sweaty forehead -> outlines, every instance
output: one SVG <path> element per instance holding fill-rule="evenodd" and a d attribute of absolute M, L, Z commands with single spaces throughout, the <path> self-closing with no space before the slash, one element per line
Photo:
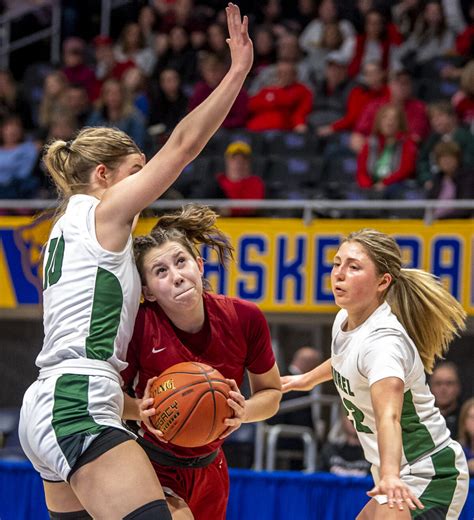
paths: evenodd
<path fill-rule="evenodd" d="M 147 266 L 151 266 L 157 263 L 163 263 L 173 259 L 178 255 L 186 252 L 185 248 L 180 244 L 176 242 L 167 242 L 162 245 L 155 247 L 149 251 L 146 255 L 144 263 Z"/>

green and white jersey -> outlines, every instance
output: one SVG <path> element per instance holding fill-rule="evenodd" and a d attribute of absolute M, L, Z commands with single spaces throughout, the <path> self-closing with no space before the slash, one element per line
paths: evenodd
<path fill-rule="evenodd" d="M 125 361 L 129 341 L 131 337 L 139 304 L 141 287 L 139 276 L 134 262 L 131 235 L 123 251 L 117 252 L 106 251 L 97 241 L 95 230 L 95 210 L 100 201 L 94 197 L 82 194 L 71 196 L 65 212 L 54 225 L 46 247 L 43 278 L 44 324 L 45 335 L 43 347 L 35 362 L 43 370 L 55 367 L 61 371 L 88 374 L 111 370 L 119 372 L 128 365 Z"/>
<path fill-rule="evenodd" d="M 392 312 L 389 304 L 385 302 L 360 326 L 346 333 L 343 329 L 347 319 L 347 311 L 341 310 L 337 315 L 332 330 L 332 369 L 334 382 L 342 399 L 345 408 L 356 429 L 367 460 L 378 468 L 381 465 L 377 442 L 377 431 L 370 393 L 370 386 L 379 380 L 389 377 L 397 377 L 404 382 L 404 396 L 401 420 L 403 453 L 400 467 L 409 464 L 444 447 L 449 442 L 450 434 L 444 419 L 434 404 L 434 398 L 427 384 L 423 365 L 417 349 L 396 317 Z"/>

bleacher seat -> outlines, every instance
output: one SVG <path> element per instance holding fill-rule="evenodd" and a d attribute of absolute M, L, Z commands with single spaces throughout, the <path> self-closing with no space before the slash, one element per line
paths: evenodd
<path fill-rule="evenodd" d="M 319 153 L 320 145 L 318 137 L 311 133 L 279 132 L 264 132 L 264 137 L 267 154 L 288 156 L 293 157 L 297 156 L 314 157 Z"/>

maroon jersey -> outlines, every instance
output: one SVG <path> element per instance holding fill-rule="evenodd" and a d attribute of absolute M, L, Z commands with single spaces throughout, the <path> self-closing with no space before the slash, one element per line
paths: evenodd
<path fill-rule="evenodd" d="M 193 361 L 207 364 L 218 370 L 227 378 L 234 379 L 240 387 L 246 369 L 255 374 L 261 374 L 268 371 L 274 366 L 275 360 L 271 345 L 270 335 L 267 323 L 262 313 L 256 305 L 242 300 L 204 292 L 205 322 L 203 328 L 196 334 L 187 333 L 176 328 L 156 302 L 146 302 L 140 306 L 135 325 L 134 333 L 128 350 L 127 359 L 129 366 L 121 373 L 126 387 L 133 387 L 138 398 L 142 396 L 148 380 L 175 364 L 186 361 Z M 194 448 L 185 448 L 160 442 L 152 435 L 145 431 L 145 438 L 179 457 L 193 457 L 205 455 L 214 451 L 222 444 L 223 440 L 217 440 L 205 446 Z"/>

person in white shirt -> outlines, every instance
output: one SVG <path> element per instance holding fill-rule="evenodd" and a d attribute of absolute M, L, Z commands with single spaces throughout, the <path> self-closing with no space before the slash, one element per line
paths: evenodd
<path fill-rule="evenodd" d="M 63 202 L 45 249 L 44 274 L 44 344 L 36 362 L 40 370 L 39 379 L 28 388 L 23 400 L 19 430 L 21 446 L 43 479 L 47 507 L 52 519 L 143 520 L 171 520 L 171 515 L 157 476 L 145 453 L 122 424 L 122 419 L 132 418 L 138 404 L 122 392 L 120 372 L 127 366 L 126 354 L 140 300 L 141 284 L 133 257 L 131 234 L 140 211 L 156 200 L 174 181 L 185 166 L 197 156 L 221 124 L 234 102 L 252 65 L 253 57 L 252 43 L 248 35 L 248 18 L 241 19 L 239 7 L 230 3 L 226 9 L 232 62 L 229 71 L 220 84 L 204 102 L 179 123 L 166 143 L 146 165 L 143 154 L 131 138 L 119 130 L 110 128 L 83 128 L 71 142 L 56 140 L 48 146 L 44 160 Z"/>
<path fill-rule="evenodd" d="M 459 444 L 451 439 L 444 419 L 434 404 L 434 398 L 427 384 L 425 372 L 431 372 L 436 358 L 443 356 L 455 334 L 464 327 L 466 314 L 461 306 L 432 275 L 422 270 L 401 268 L 401 251 L 393 238 L 375 230 L 365 229 L 353 233 L 343 240 L 336 254 L 331 275 L 332 288 L 336 304 L 341 308 L 333 324 L 331 358 L 306 374 L 282 377 L 283 391 L 296 390 L 306 391 L 323 382 L 333 379 L 348 415 L 356 429 L 367 460 L 371 463 L 375 486 L 368 494 L 372 498 L 359 514 L 358 519 L 409 519 L 415 510 L 417 518 L 427 520 L 458 518 L 468 493 L 468 471 L 465 457 Z"/>

